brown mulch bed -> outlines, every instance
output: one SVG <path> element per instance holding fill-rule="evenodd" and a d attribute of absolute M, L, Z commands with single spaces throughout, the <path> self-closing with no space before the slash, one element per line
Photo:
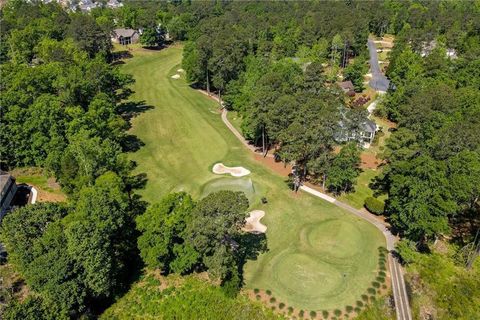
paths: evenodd
<path fill-rule="evenodd" d="M 272 157 L 263 157 L 263 155 L 255 153 L 254 158 L 255 160 L 260 162 L 280 175 L 283 176 L 287 177 L 292 171 L 292 166 L 290 165 L 286 165 L 282 162 L 278 162 Z"/>
<path fill-rule="evenodd" d="M 361 163 L 360 167 L 363 169 L 375 169 L 380 165 L 381 161 L 381 160 L 376 157 L 375 155 L 368 153 L 362 152 L 360 156 L 361 158 Z"/>

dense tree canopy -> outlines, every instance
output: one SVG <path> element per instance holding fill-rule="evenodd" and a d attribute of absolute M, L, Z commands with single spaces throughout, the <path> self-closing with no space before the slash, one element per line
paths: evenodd
<path fill-rule="evenodd" d="M 394 227 L 413 240 L 432 239 L 451 232 L 451 227 L 465 218 L 472 219 L 474 233 L 479 220 L 479 191 L 477 186 L 480 182 L 478 174 L 480 151 L 480 101 L 478 73 L 472 66 L 478 65 L 479 39 L 478 31 L 480 11 L 468 3 L 453 7 L 451 3 L 430 2 L 423 4 L 401 3 L 397 9 L 385 5 L 385 10 L 395 13 L 389 21 L 391 29 L 398 34 L 391 56 L 391 61 L 387 73 L 395 87 L 385 98 L 386 111 L 390 119 L 398 122 L 398 128 L 388 141 L 384 157 L 387 163 L 383 174 L 378 181 L 383 191 L 388 193 L 389 198 L 386 204 L 386 211 L 390 216 Z M 455 55 L 447 55 L 447 50 L 454 50 Z M 462 234 L 466 241 L 473 235 Z M 404 9 L 409 14 L 400 16 Z"/>
<path fill-rule="evenodd" d="M 225 279 L 237 272 L 241 251 L 239 243 L 242 234 L 241 229 L 245 222 L 246 211 L 249 205 L 247 199 L 242 192 L 220 191 L 211 194 L 195 203 L 190 196 L 184 193 L 176 193 L 165 196 L 160 203 L 153 205 L 143 214 L 137 217 L 137 228 L 142 233 L 138 239 L 138 244 L 143 260 L 149 267 L 158 268 L 167 273 L 172 272 L 184 274 L 190 272 L 194 269 L 207 269 L 213 278 Z"/>
<path fill-rule="evenodd" d="M 117 109 L 117 103 L 129 95 L 127 87 L 132 81 L 131 77 L 120 73 L 118 69 L 108 64 L 105 57 L 109 54 L 110 38 L 96 23 L 92 17 L 80 14 L 69 17 L 56 4 L 31 4 L 28 11 L 23 2 L 12 2 L 3 9 L 3 19 L 8 28 L 2 28 L 2 37 L 6 38 L 9 59 L 0 66 L 2 94 L 0 100 L 2 107 L 2 125 L 0 129 L 1 167 L 30 166 L 46 167 L 55 175 L 68 193 L 72 193 L 84 184 L 92 184 L 96 177 L 108 170 L 123 174 L 128 170 L 128 165 L 120 155 L 127 125 Z M 18 34 L 31 30 L 37 34 L 31 42 L 16 38 Z M 49 16 L 61 16 L 63 24 L 55 25 L 50 23 Z M 29 20 L 25 18 L 34 13 L 40 16 Z"/>
<path fill-rule="evenodd" d="M 10 260 L 22 274 L 30 288 L 41 294 L 42 303 L 32 300 L 37 305 L 51 305 L 49 313 L 53 318 L 69 315 L 77 315 L 88 310 L 87 301 L 107 299 L 118 292 L 126 282 L 128 271 L 135 259 L 136 252 L 133 219 L 135 211 L 129 210 L 133 205 L 124 192 L 125 186 L 119 177 L 110 171 L 99 177 L 93 186 L 81 188 L 79 199 L 68 207 L 62 204 L 50 203 L 27 206 L 8 214 L 2 222 L 0 236 L 8 251 Z M 18 308 L 18 312 L 26 312 L 27 305 Z"/>

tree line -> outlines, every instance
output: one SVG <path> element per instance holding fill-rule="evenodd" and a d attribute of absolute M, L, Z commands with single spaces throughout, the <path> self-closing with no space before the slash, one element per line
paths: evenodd
<path fill-rule="evenodd" d="M 390 30 L 396 33 L 395 46 L 390 54 L 391 62 L 386 73 L 394 85 L 377 112 L 398 124 L 387 144 L 384 156 L 386 163 L 382 174 L 376 181 L 376 191 L 388 193 L 385 209 L 394 227 L 407 238 L 420 243 L 435 239 L 441 235 L 452 235 L 463 244 L 472 241 L 479 227 L 480 165 L 480 101 L 479 62 L 480 44 L 479 25 L 480 11 L 471 3 L 462 3 L 457 6 L 447 2 L 406 2 L 395 7 L 383 6 L 388 18 L 382 28 L 374 28 L 378 32 Z"/>
<path fill-rule="evenodd" d="M 198 201 L 183 193 L 168 195 L 157 204 L 148 207 L 133 191 L 145 182 L 141 176 L 133 176 L 131 172 L 135 165 L 127 160 L 126 153 L 133 150 L 138 141 L 127 133 L 130 118 L 139 106 L 134 101 L 126 102 L 131 92 L 132 77 L 123 73 L 112 63 L 110 29 L 100 15 L 65 12 L 57 3 L 11 1 L 2 10 L 2 46 L 0 71 L 2 92 L 0 97 L 2 122 L 0 129 L 1 169 L 29 166 L 41 167 L 54 176 L 69 197 L 66 203 L 40 203 L 15 210 L 4 217 L 0 230 L 0 239 L 8 253 L 8 261 L 25 282 L 30 293 L 21 301 L 11 298 L 9 292 L 0 289 L 0 298 L 9 305 L 0 309 L 1 319 L 62 319 L 95 318 L 119 296 L 125 293 L 143 267 L 158 268 L 165 274 L 172 273 L 185 274 L 197 271 L 208 271 L 212 278 L 220 281 L 225 296 L 234 297 L 242 284 L 242 265 L 265 247 L 265 237 L 245 234 L 242 230 L 249 205 L 244 193 L 218 192 Z"/>
<path fill-rule="evenodd" d="M 132 272 L 140 263 L 136 241 L 135 216 L 144 211 L 145 204 L 131 192 L 139 180 L 129 173 L 135 165 L 126 159 L 125 152 L 130 150 L 131 137 L 125 132 L 129 127 L 127 106 L 122 101 L 128 98 L 133 79 L 111 64 L 111 48 L 110 31 L 89 15 L 65 12 L 57 3 L 10 1 L 1 10 L 1 29 L 0 76 L 1 89 L 0 166 L 4 169 L 27 166 L 39 166 L 55 177 L 69 197 L 68 203 L 49 203 L 32 205 L 11 212 L 3 219 L 0 237 L 8 252 L 8 260 L 21 275 L 31 292 L 24 302 L 12 301 L 0 317 L 8 319 L 67 319 L 94 315 L 128 287 Z"/>
<path fill-rule="evenodd" d="M 238 112 L 242 119 L 242 131 L 244 136 L 265 153 L 272 147 L 277 158 L 286 163 L 295 163 L 297 175 L 301 178 L 321 183 L 325 188 L 335 193 L 351 191 L 359 174 L 360 150 L 356 143 L 350 143 L 342 153 L 334 147 L 340 144 L 343 135 L 360 133 L 368 115 L 365 110 L 348 108 L 343 93 L 336 84 L 341 67 L 346 67 L 345 80 L 353 80 L 358 91 L 363 89 L 363 75 L 366 70 L 366 46 L 369 30 L 369 3 L 337 2 L 329 4 L 328 8 L 320 3 L 309 2 L 289 3 L 247 3 L 226 4 L 223 14 L 205 19 L 189 32 L 182 63 L 190 82 L 209 91 L 216 91 L 222 99 L 225 107 Z M 348 64 L 353 57 L 356 62 Z M 338 18 L 331 19 L 332 14 Z"/>

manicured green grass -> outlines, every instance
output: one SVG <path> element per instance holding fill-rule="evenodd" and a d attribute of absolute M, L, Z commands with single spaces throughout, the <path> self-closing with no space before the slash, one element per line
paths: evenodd
<path fill-rule="evenodd" d="M 229 111 L 228 114 L 228 118 L 229 120 L 236 129 L 240 132 L 242 132 L 241 126 L 242 122 L 242 118 L 237 111 Z"/>
<path fill-rule="evenodd" d="M 341 201 L 345 202 L 358 209 L 363 208 L 365 198 L 373 196 L 373 190 L 369 188 L 369 185 L 373 180 L 379 173 L 379 169 L 363 169 L 363 170 L 357 179 L 354 192 L 343 194 L 337 198 Z M 378 199 L 384 200 L 387 196 L 382 196 Z"/>
<path fill-rule="evenodd" d="M 340 309 L 352 304 L 361 297 L 375 278 L 378 259 L 378 247 L 384 245 L 383 235 L 371 225 L 333 205 L 303 193 L 295 194 L 287 188 L 285 179 L 254 160 L 253 156 L 223 124 L 214 101 L 190 88 L 183 78 L 177 80 L 170 78 L 180 67 L 182 49 L 178 47 L 150 53 L 144 51 L 134 52 L 135 57 L 131 59 L 122 67 L 124 71 L 132 73 L 137 81 L 133 88 L 135 92 L 133 99 L 142 100 L 155 107 L 134 118 L 132 132 L 146 144 L 130 158 L 138 163 L 136 173 L 147 173 L 148 183 L 141 193 L 148 202 L 155 202 L 168 192 L 184 190 L 198 197 L 219 187 L 217 183 L 219 176 L 211 173 L 213 163 L 220 162 L 230 166 L 244 166 L 253 173 L 248 177 L 253 183 L 254 192 L 251 198 L 251 208 L 265 210 L 266 216 L 261 220 L 267 227 L 268 252 L 263 253 L 255 260 L 250 260 L 244 268 L 245 288 L 270 290 L 277 301 L 296 308 L 309 310 Z M 268 204 L 260 204 L 260 197 L 267 197 Z M 230 179 L 225 179 L 223 184 L 231 186 Z"/>

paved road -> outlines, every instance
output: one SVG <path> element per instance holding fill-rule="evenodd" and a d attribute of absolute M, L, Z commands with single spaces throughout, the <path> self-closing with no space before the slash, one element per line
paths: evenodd
<path fill-rule="evenodd" d="M 392 289 L 394 297 L 397 319 L 398 320 L 412 320 L 408 298 L 405 283 L 403 276 L 403 271 L 401 266 L 395 255 L 395 246 L 396 238 L 388 229 L 385 224 L 378 220 L 370 214 L 357 210 L 349 205 L 319 191 L 303 185 L 300 189 L 305 192 L 312 194 L 348 211 L 353 214 L 369 222 L 382 232 L 386 240 L 387 248 L 389 252 L 388 259 L 390 272 L 392 283 Z"/>
<path fill-rule="evenodd" d="M 370 87 L 374 88 L 375 90 L 380 91 L 386 92 L 389 86 L 389 81 L 381 71 L 378 61 L 377 49 L 373 40 L 369 38 L 367 45 L 369 50 L 370 58 L 370 67 L 372 75 L 372 78 L 369 83 Z"/>
<path fill-rule="evenodd" d="M 412 320 L 408 298 L 401 265 L 395 256 L 395 246 L 396 238 L 388 229 L 386 225 L 371 215 L 353 208 L 353 207 L 317 190 L 311 188 L 307 186 L 302 186 L 300 189 L 305 192 L 309 193 L 342 208 L 355 215 L 369 222 L 382 232 L 386 240 L 387 248 L 389 252 L 388 259 L 390 272 L 392 283 L 392 289 L 394 297 L 397 319 L 398 320 Z M 223 108 L 221 116 L 222 120 L 227 127 L 241 142 L 249 151 L 256 152 L 255 148 L 246 141 L 243 136 L 229 121 L 227 117 L 228 111 Z M 218 97 L 209 94 L 210 97 L 218 102 Z M 207 94 L 206 92 L 202 91 L 202 93 Z"/>

